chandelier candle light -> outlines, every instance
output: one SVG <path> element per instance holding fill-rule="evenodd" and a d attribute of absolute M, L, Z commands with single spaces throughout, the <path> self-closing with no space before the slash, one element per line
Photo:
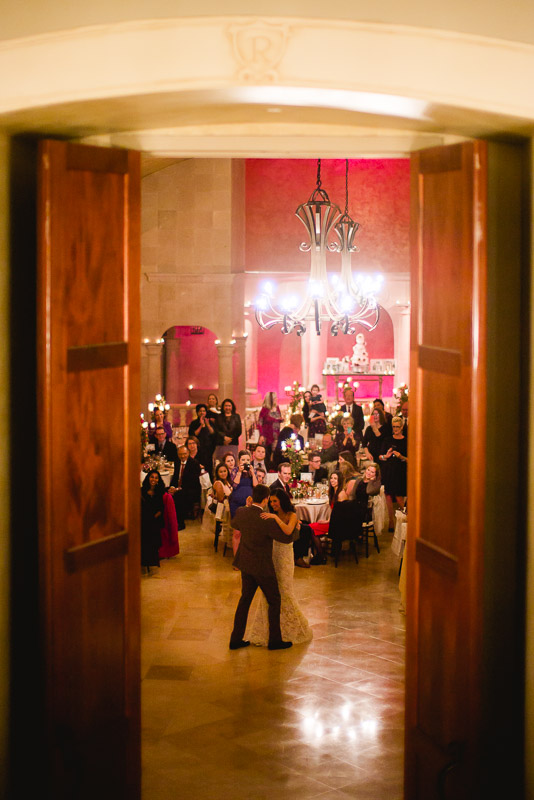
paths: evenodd
<path fill-rule="evenodd" d="M 282 333 L 287 334 L 295 330 L 299 337 L 307 331 L 306 322 L 314 322 L 316 334 L 321 335 L 321 321 L 331 322 L 330 333 L 335 337 L 339 332 L 354 335 L 356 323 L 361 325 L 371 332 L 379 322 L 379 306 L 375 297 L 382 284 L 383 276 L 359 276 L 353 281 L 351 266 L 351 253 L 359 251 L 354 244 L 354 236 L 360 226 L 348 214 L 348 159 L 345 163 L 345 209 L 343 215 L 338 206 L 330 202 L 328 195 L 322 187 L 321 174 L 321 159 L 318 159 L 316 187 L 308 201 L 300 205 L 295 212 L 307 230 L 309 241 L 300 245 L 301 251 L 310 253 L 311 263 L 310 276 L 304 298 L 289 294 L 276 303 L 272 286 L 268 281 L 256 302 L 256 320 L 264 330 L 280 324 Z M 341 253 L 341 272 L 328 277 L 326 263 L 327 251 Z M 329 243 L 332 230 L 336 233 L 338 241 Z"/>

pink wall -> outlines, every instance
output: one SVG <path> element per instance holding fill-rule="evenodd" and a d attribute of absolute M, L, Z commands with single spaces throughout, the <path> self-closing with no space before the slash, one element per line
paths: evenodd
<path fill-rule="evenodd" d="M 259 330 L 258 335 L 258 393 L 261 401 L 267 391 L 277 391 L 280 403 L 286 403 L 284 387 L 292 384 L 294 380 L 302 381 L 301 362 L 301 339 L 294 334 L 283 335 L 278 326 L 267 331 Z"/>
<path fill-rule="evenodd" d="M 251 270 L 292 272 L 309 270 L 309 255 L 299 252 L 299 243 L 305 239 L 305 228 L 295 215 L 296 207 L 308 199 L 315 187 L 316 179 L 316 161 L 307 159 L 247 159 L 246 167 L 246 269 Z M 361 226 L 355 241 L 361 250 L 353 256 L 353 271 L 368 267 L 374 271 L 409 271 L 409 159 L 350 159 L 349 164 L 349 212 Z M 322 185 L 331 199 L 344 211 L 345 195 L 345 160 L 323 160 L 321 169 Z M 339 264 L 339 256 L 331 255 L 331 264 Z"/>
<path fill-rule="evenodd" d="M 215 344 L 216 335 L 206 327 L 202 335 L 192 334 L 190 326 L 174 326 L 174 337 L 180 339 L 180 350 L 177 382 L 180 388 L 177 397 L 165 397 L 169 402 L 184 403 L 189 399 L 188 386 L 192 383 L 195 389 L 204 389 L 217 392 L 218 382 L 218 356 Z"/>

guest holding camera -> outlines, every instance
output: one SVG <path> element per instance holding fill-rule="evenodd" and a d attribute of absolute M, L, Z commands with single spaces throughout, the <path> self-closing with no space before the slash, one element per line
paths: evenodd
<path fill-rule="evenodd" d="M 248 497 L 252 497 L 252 489 L 258 482 L 254 471 L 251 464 L 251 456 L 250 452 L 246 450 L 241 450 L 238 455 L 238 466 L 237 471 L 233 479 L 233 491 L 229 498 L 230 510 L 230 516 L 232 519 L 238 508 L 245 505 Z"/>
<path fill-rule="evenodd" d="M 335 444 L 339 452 L 345 451 L 349 451 L 353 454 L 359 449 L 360 443 L 359 433 L 354 431 L 353 427 L 354 423 L 352 416 L 347 415 L 342 418 L 340 427 L 336 435 Z"/>

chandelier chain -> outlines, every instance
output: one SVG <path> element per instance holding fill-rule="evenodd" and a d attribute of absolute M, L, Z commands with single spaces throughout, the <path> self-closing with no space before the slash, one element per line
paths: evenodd
<path fill-rule="evenodd" d="M 320 190 L 322 184 L 321 177 L 321 159 L 317 159 L 317 176 L 316 181 L 317 189 Z"/>

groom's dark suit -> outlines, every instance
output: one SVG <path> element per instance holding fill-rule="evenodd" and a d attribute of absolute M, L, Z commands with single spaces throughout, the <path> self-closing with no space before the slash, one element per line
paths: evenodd
<path fill-rule="evenodd" d="M 258 585 L 263 592 L 268 602 L 269 634 L 269 646 L 281 642 L 280 619 L 280 609 L 281 599 L 272 557 L 272 539 L 286 543 L 292 541 L 292 537 L 285 535 L 274 519 L 263 520 L 260 516 L 263 510 L 259 505 L 239 507 L 232 521 L 232 526 L 241 533 L 240 543 L 233 564 L 242 571 L 242 593 L 235 613 L 234 626 L 231 636 L 230 644 L 242 641 L 245 631 L 249 609 Z"/>

